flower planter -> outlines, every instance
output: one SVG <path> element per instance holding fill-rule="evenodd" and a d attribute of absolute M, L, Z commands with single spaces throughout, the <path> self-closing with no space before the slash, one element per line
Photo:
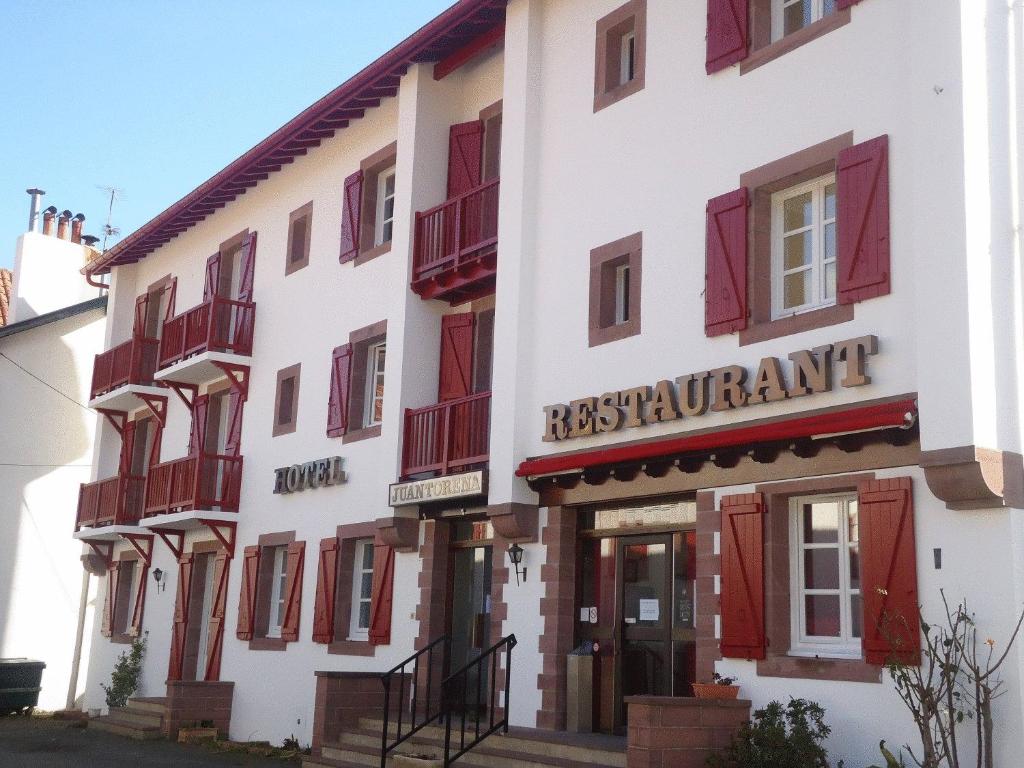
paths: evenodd
<path fill-rule="evenodd" d="M 216 740 L 218 735 L 218 731 L 216 727 L 190 727 L 179 729 L 177 739 L 178 743 L 185 743 L 192 744 L 207 740 Z"/>
<path fill-rule="evenodd" d="M 714 683 L 692 683 L 693 692 L 695 697 L 706 699 L 738 699 L 739 685 L 722 685 Z"/>
<path fill-rule="evenodd" d="M 392 757 L 394 768 L 443 768 L 444 764 L 443 758 L 430 756 L 410 755 L 394 754 Z"/>

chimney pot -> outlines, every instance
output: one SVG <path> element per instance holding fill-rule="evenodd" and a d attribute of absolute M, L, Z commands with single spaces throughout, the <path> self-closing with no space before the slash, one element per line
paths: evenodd
<path fill-rule="evenodd" d="M 82 239 L 82 231 L 85 219 L 85 215 L 78 213 L 71 219 L 71 241 L 74 243 L 81 243 Z"/>
<path fill-rule="evenodd" d="M 26 191 L 31 197 L 28 231 L 33 232 L 37 231 L 40 202 L 41 198 L 45 193 L 45 191 L 37 188 L 31 188 Z"/>
<path fill-rule="evenodd" d="M 57 236 L 60 239 L 68 239 L 68 225 L 72 215 L 70 210 L 65 209 L 65 210 L 61 212 L 58 219 Z"/>
<path fill-rule="evenodd" d="M 43 235 L 53 235 L 54 220 L 57 214 L 57 210 L 55 206 L 49 206 L 43 213 Z"/>
<path fill-rule="evenodd" d="M 100 239 L 99 237 L 91 235 L 81 235 L 81 242 L 90 247 L 95 247 L 96 243 L 98 243 Z"/>

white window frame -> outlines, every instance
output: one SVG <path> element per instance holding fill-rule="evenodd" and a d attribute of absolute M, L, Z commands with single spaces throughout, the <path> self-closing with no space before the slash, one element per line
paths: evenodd
<path fill-rule="evenodd" d="M 837 289 L 831 297 L 826 296 L 826 267 L 830 264 L 835 264 L 838 271 L 837 253 L 838 241 L 833 251 L 833 257 L 826 260 L 825 235 L 827 225 L 832 224 L 836 233 L 836 217 L 825 219 L 825 191 L 827 187 L 836 183 L 836 175 L 831 173 L 799 185 L 774 193 L 771 198 L 772 320 L 779 319 L 835 305 Z M 810 266 L 786 270 L 784 264 L 785 237 L 807 231 L 812 231 L 812 258 Z M 811 299 L 798 307 L 784 308 L 784 279 L 787 274 L 806 269 L 811 271 Z M 785 232 L 785 201 L 808 193 L 812 194 L 812 223 L 807 226 Z M 836 214 L 838 214 L 838 190 L 836 190 Z"/>
<path fill-rule="evenodd" d="M 395 179 L 396 167 L 392 166 L 378 174 L 374 243 L 375 247 L 391 241 L 393 237 L 394 215 L 394 205 L 396 188 Z M 385 214 L 389 201 L 391 205 L 391 216 L 386 218 Z M 389 179 L 393 180 L 390 195 L 387 190 L 387 183 Z"/>
<path fill-rule="evenodd" d="M 377 381 L 380 380 L 381 386 L 380 402 L 383 406 L 383 389 L 386 360 L 386 341 L 381 341 L 370 345 L 367 349 L 366 380 L 364 398 L 363 426 L 368 427 L 377 425 L 382 423 L 382 419 L 375 419 L 374 416 L 377 397 Z"/>
<path fill-rule="evenodd" d="M 266 638 L 280 638 L 284 619 L 286 596 L 287 566 L 287 547 L 282 545 L 273 547 L 273 562 L 271 572 L 271 588 Z"/>
<path fill-rule="evenodd" d="M 351 589 L 352 591 L 348 640 L 367 641 L 369 636 L 369 618 L 372 614 L 372 582 L 373 572 L 374 542 L 372 538 L 356 540 L 353 561 L 353 575 Z M 367 627 L 359 626 L 360 608 L 363 603 L 367 603 L 371 610 L 368 614 Z M 369 576 L 371 587 L 371 596 L 367 598 L 362 597 L 362 583 L 365 576 Z M 370 568 L 365 568 L 363 564 L 367 547 L 370 551 Z"/>
<path fill-rule="evenodd" d="M 616 266 L 614 270 L 614 325 L 621 325 L 629 321 L 631 308 L 629 302 L 630 279 L 632 278 L 629 261 Z"/>
<path fill-rule="evenodd" d="M 862 594 L 860 589 L 852 589 L 850 585 L 850 551 L 853 545 L 849 540 L 849 518 L 851 505 L 857 505 L 857 493 L 835 493 L 790 498 L 790 581 L 791 639 L 789 655 L 860 659 L 862 655 L 862 639 L 852 636 L 851 596 Z M 837 543 L 807 544 L 803 541 L 802 508 L 807 503 L 836 502 L 841 516 L 839 523 Z M 840 637 L 809 636 L 806 632 L 805 595 L 826 595 L 838 594 L 840 598 Z M 805 588 L 804 552 L 808 549 L 831 549 L 839 549 L 839 588 L 835 590 Z"/>
<path fill-rule="evenodd" d="M 620 52 L 619 85 L 624 85 L 634 80 L 636 76 L 636 37 L 635 30 L 631 30 L 622 35 L 620 42 Z"/>
<path fill-rule="evenodd" d="M 804 0 L 772 0 L 771 16 L 772 42 L 778 41 L 784 37 L 784 13 L 787 8 L 793 5 L 803 4 Z M 811 19 L 801 29 L 821 20 L 824 16 L 835 12 L 835 0 L 811 0 Z M 831 10 L 826 13 L 826 5 L 831 5 Z"/>

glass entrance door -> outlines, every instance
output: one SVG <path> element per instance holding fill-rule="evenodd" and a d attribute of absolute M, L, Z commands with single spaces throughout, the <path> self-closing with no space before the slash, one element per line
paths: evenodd
<path fill-rule="evenodd" d="M 451 639 L 450 672 L 458 670 L 488 649 L 494 641 L 491 637 L 492 538 L 493 531 L 488 521 L 460 521 L 452 525 L 448 614 L 449 635 Z M 476 677 L 463 678 L 471 691 L 476 689 Z M 472 708 L 469 704 L 475 697 L 466 696 L 467 707 Z M 463 698 L 456 691 L 457 701 Z"/>
<path fill-rule="evenodd" d="M 619 583 L 621 587 L 621 611 L 618 660 L 622 696 L 643 695 L 672 695 L 671 592 L 672 550 L 671 536 L 662 535 L 655 537 L 622 537 L 618 542 Z"/>

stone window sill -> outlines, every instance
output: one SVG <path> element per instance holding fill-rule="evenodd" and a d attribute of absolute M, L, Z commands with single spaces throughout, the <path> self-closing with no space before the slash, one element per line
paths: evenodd
<path fill-rule="evenodd" d="M 365 656 L 375 656 L 375 646 L 366 641 L 354 640 L 339 640 L 333 642 L 328 645 L 328 653 L 334 655 Z"/>
<path fill-rule="evenodd" d="M 288 642 L 280 638 L 258 637 L 249 641 L 249 649 L 260 651 L 283 651 L 287 649 Z"/>
<path fill-rule="evenodd" d="M 378 424 L 372 426 L 350 431 L 344 434 L 343 439 L 343 444 L 347 444 L 381 436 L 381 429 L 382 425 Z"/>
<path fill-rule="evenodd" d="M 861 659 L 845 659 L 781 655 L 769 655 L 766 659 L 757 661 L 757 673 L 759 677 L 773 677 L 797 679 L 814 679 L 847 682 L 882 683 L 882 667 L 869 664 Z"/>
<path fill-rule="evenodd" d="M 850 9 L 844 9 L 833 13 L 805 27 L 751 53 L 740 64 L 740 72 L 741 76 L 790 52 L 824 35 L 850 23 Z"/>
<path fill-rule="evenodd" d="M 854 305 L 850 304 L 837 305 L 832 306 L 766 322 L 751 325 L 739 333 L 739 345 L 743 346 L 811 330 L 848 322 L 854 319 Z"/>

